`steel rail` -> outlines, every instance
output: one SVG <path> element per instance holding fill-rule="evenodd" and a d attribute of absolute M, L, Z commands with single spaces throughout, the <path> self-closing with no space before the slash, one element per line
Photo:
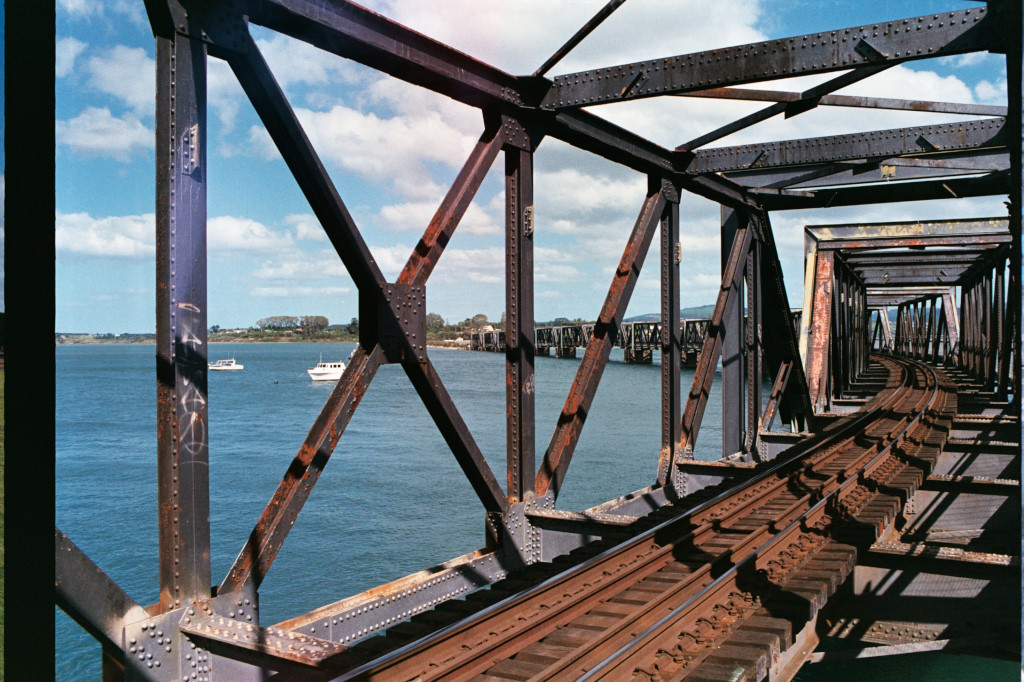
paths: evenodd
<path fill-rule="evenodd" d="M 845 478 L 834 490 L 822 496 L 819 501 L 793 521 L 781 532 L 764 545 L 741 560 L 716 579 L 710 587 L 678 607 L 581 676 L 579 680 L 616 679 L 627 671 L 621 666 L 636 666 L 635 657 L 643 650 L 660 645 L 659 638 L 666 636 L 673 636 L 678 624 L 698 607 L 729 588 L 733 588 L 739 573 L 754 565 L 766 552 L 782 543 L 802 528 L 808 526 L 810 517 L 824 515 L 828 507 L 844 492 L 848 492 L 870 474 L 917 425 L 940 394 L 937 375 L 931 368 L 907 361 L 899 362 L 915 371 L 923 368 L 927 373 L 925 391 L 912 410 L 913 416 L 899 420 L 902 425 L 897 436 L 891 440 L 868 461 L 862 464 L 852 472 L 844 472 Z"/>
<path fill-rule="evenodd" d="M 823 515 L 818 513 L 813 522 L 808 519 L 811 512 L 804 509 L 823 499 L 821 491 L 830 486 L 837 477 L 833 476 L 820 483 L 817 489 L 808 491 L 784 509 L 773 511 L 773 518 L 757 521 L 757 528 L 745 538 L 736 540 L 734 545 L 714 559 L 712 563 L 719 564 L 727 560 L 732 562 L 734 569 L 753 556 L 761 558 L 775 546 L 785 545 L 784 541 L 798 529 L 819 524 Z M 572 656 L 553 665 L 529 679 L 575 679 L 587 670 L 587 655 L 603 645 L 607 648 L 609 641 L 622 640 L 626 629 L 634 631 L 650 622 L 652 613 L 664 611 L 666 599 L 660 598 L 650 604 L 634 617 L 623 621 L 618 627 L 607 631 L 574 651 Z M 699 594 L 695 594 L 685 602 L 692 607 L 706 603 L 710 597 L 708 591 L 714 589 L 709 586 Z M 748 510 L 750 502 L 730 510 L 730 516 L 753 520 Z M 855 461 L 862 462 L 870 455 L 874 445 L 854 456 Z M 764 496 L 759 495 L 757 501 L 765 509 L 771 500 L 765 503 Z M 681 584 L 675 591 L 676 595 L 685 593 Z M 770 539 L 762 544 L 758 544 L 767 533 Z M 725 529 L 727 520 L 719 520 L 720 527 Z M 664 619 L 660 619 L 649 627 L 654 629 Z M 672 613 L 686 605 L 680 605 L 672 609 Z M 850 469 L 850 465 L 843 465 L 843 471 Z M 785 487 L 777 486 L 776 491 L 780 489 L 785 493 Z M 788 480 L 782 479 L 781 484 L 787 484 Z M 768 494 L 775 499 L 780 496 Z M 910 374 L 906 373 L 906 378 L 911 379 Z M 912 409 L 919 409 L 920 403 Z M 710 562 L 705 568 L 712 568 Z M 776 555 L 785 550 L 777 550 Z"/>
<path fill-rule="evenodd" d="M 793 454 L 753 479 L 735 489 L 723 493 L 697 506 L 685 515 L 663 522 L 629 542 L 608 550 L 569 570 L 552 577 L 517 595 L 501 601 L 471 616 L 343 674 L 339 679 L 366 677 L 389 670 L 428 648 L 440 645 L 445 640 L 457 634 L 464 634 L 476 625 L 524 603 L 541 593 L 581 575 L 588 570 L 636 548 L 649 541 L 657 534 L 662 534 L 689 522 L 691 528 L 676 542 L 695 537 L 706 532 L 705 526 L 711 527 L 712 523 L 703 523 L 694 527 L 694 518 L 730 497 L 734 497 L 777 474 L 813 448 L 826 448 L 833 453 L 839 444 L 853 440 L 851 434 L 859 434 L 867 419 L 876 418 L 899 397 L 899 388 L 906 388 L 906 378 L 902 385 L 881 393 L 870 405 L 869 410 L 848 422 L 843 429 L 835 429 L 797 449 Z M 753 534 L 744 545 L 750 547 L 754 539 Z M 473 658 L 483 654 L 478 651 Z M 441 672 L 436 667 L 431 672 Z M 738 515 L 743 509 L 733 512 Z"/>

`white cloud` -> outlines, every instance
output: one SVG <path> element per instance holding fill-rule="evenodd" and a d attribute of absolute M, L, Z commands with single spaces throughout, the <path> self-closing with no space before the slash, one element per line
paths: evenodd
<path fill-rule="evenodd" d="M 102 14 L 103 10 L 103 3 L 93 0 L 57 0 L 56 7 L 73 16 L 81 18 Z"/>
<path fill-rule="evenodd" d="M 994 84 L 987 80 L 980 81 L 975 87 L 974 92 L 980 102 L 992 105 L 1006 105 L 1007 101 L 1007 82 L 1005 79 Z"/>
<path fill-rule="evenodd" d="M 370 4 L 371 8 L 485 62 L 513 73 L 531 73 L 592 17 L 600 3 L 527 0 L 513 3 L 449 0 L 439 9 L 435 4 L 412 0 L 379 0 Z M 623 5 L 550 72 L 556 74 L 581 69 L 600 67 L 758 40 L 764 37 L 756 27 L 761 23 L 761 3 L 748 0 L 719 0 L 713 3 L 700 0 L 648 0 Z M 625 35 L 643 39 L 622 39 Z"/>
<path fill-rule="evenodd" d="M 636 216 L 646 195 L 646 180 L 638 174 L 629 172 L 618 178 L 592 173 L 585 173 L 572 167 L 553 171 L 538 171 L 535 178 L 536 205 L 539 219 L 579 218 L 581 214 L 600 212 L 606 219 L 610 216 Z"/>
<path fill-rule="evenodd" d="M 242 89 L 230 67 L 224 61 L 217 59 L 207 59 L 207 94 L 209 106 L 223 126 L 223 133 L 230 132 L 233 128 L 241 103 L 245 96 Z"/>
<path fill-rule="evenodd" d="M 57 0 L 56 5 L 58 11 L 68 14 L 71 18 L 89 20 L 114 15 L 125 18 L 140 28 L 147 24 L 143 4 L 130 0 Z"/>
<path fill-rule="evenodd" d="M 282 89 L 288 92 L 298 85 L 313 86 L 336 86 L 340 84 L 351 84 L 358 79 L 351 62 L 299 40 L 293 39 L 283 35 L 257 29 L 254 33 L 260 51 Z"/>
<path fill-rule="evenodd" d="M 241 252 L 274 253 L 290 250 L 294 247 L 294 242 L 289 235 L 278 233 L 259 222 L 251 219 L 228 216 L 221 216 L 208 220 L 208 247 L 211 252 Z"/>
<path fill-rule="evenodd" d="M 308 214 L 292 214 L 285 217 L 284 222 L 293 227 L 293 236 L 296 241 L 308 241 L 325 243 L 329 240 L 323 228 L 318 220 L 315 216 Z"/>
<path fill-rule="evenodd" d="M 365 113 L 338 104 L 326 112 L 297 108 L 296 113 L 313 145 L 324 160 L 367 179 L 378 181 L 390 179 L 394 176 L 413 177 L 419 182 L 431 182 L 429 172 L 424 164 L 437 161 L 450 167 L 459 167 L 465 160 L 475 140 L 452 127 L 436 112 L 425 112 L 419 116 L 383 118 L 373 113 Z M 254 126 L 249 141 L 267 158 L 276 158 L 278 154 L 265 130 Z"/>
<path fill-rule="evenodd" d="M 143 48 L 132 48 L 122 45 L 116 46 L 88 59 L 83 70 L 89 74 L 89 85 L 99 91 L 111 95 L 123 101 L 138 113 L 149 116 L 153 115 L 155 103 L 155 60 L 149 57 Z"/>
<path fill-rule="evenodd" d="M 251 289 L 251 294 L 256 297 L 277 298 L 302 297 L 316 297 L 341 296 L 349 294 L 353 291 L 346 287 L 320 287 L 298 286 L 264 286 Z"/>
<path fill-rule="evenodd" d="M 79 54 L 86 49 L 87 44 L 72 37 L 65 37 L 57 40 L 55 46 L 55 77 L 60 78 L 64 77 L 72 72 L 76 60 Z"/>
<path fill-rule="evenodd" d="M 430 279 L 430 284 L 441 284 L 458 285 L 464 287 L 482 284 L 499 284 L 504 282 L 505 270 L 504 249 L 500 247 L 477 249 L 447 249 Z"/>
<path fill-rule="evenodd" d="M 55 218 L 55 245 L 58 252 L 82 256 L 152 259 L 154 254 L 155 215 L 151 214 L 94 218 L 87 213 L 64 214 L 58 211 Z"/>
<path fill-rule="evenodd" d="M 108 108 L 87 107 L 77 118 L 66 121 L 57 121 L 55 133 L 57 144 L 67 146 L 77 153 L 89 156 L 104 156 L 119 161 L 127 161 L 136 154 L 145 154 L 153 146 L 154 132 L 142 124 L 139 119 L 130 114 L 122 118 L 114 117 Z"/>
<path fill-rule="evenodd" d="M 964 54 L 939 58 L 939 62 L 944 65 L 950 65 L 956 68 L 979 66 L 995 56 L 985 52 L 972 52 Z"/>
<path fill-rule="evenodd" d="M 344 266 L 334 251 L 325 250 L 314 254 L 308 254 L 296 255 L 264 262 L 259 268 L 252 273 L 252 277 L 258 280 L 265 281 L 282 282 L 320 280 L 347 276 Z"/>

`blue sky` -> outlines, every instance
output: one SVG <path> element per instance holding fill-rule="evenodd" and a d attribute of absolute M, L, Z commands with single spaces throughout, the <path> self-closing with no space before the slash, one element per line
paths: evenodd
<path fill-rule="evenodd" d="M 141 332 L 154 330 L 154 43 L 141 1 L 58 0 L 56 47 L 56 330 L 64 332 Z M 480 112 L 255 26 L 252 32 L 388 279 L 394 279 L 483 127 Z M 358 315 L 357 292 L 225 63 L 209 59 L 209 323 L 225 327 L 248 326 L 269 315 L 325 314 L 333 323 Z M 544 140 L 536 155 L 536 319 L 596 317 L 641 203 L 647 181 L 642 176 L 554 140 Z M 837 0 L 630 0 L 549 74 L 980 5 L 967 0 L 848 3 Z M 375 0 L 366 4 L 372 9 L 511 73 L 530 73 L 602 5 L 605 0 L 526 0 L 494 4 L 470 0 Z M 481 312 L 497 320 L 503 311 L 503 164 L 498 160 L 428 284 L 427 308 L 454 322 Z M 894 68 L 840 92 L 917 99 L 1005 104 L 1005 61 L 1001 55 L 978 54 L 912 63 Z M 804 224 L 1004 215 L 1001 197 L 815 211 L 794 211 L 772 214 L 791 303 L 802 302 L 802 230 Z M 670 148 L 764 105 L 666 97 L 597 107 L 590 110 Z M 790 120 L 771 120 L 713 144 L 722 145 L 945 122 L 955 116 L 822 108 Z M 681 205 L 683 306 L 713 303 L 718 282 L 718 206 L 685 194 Z M 627 312 L 628 316 L 659 310 L 656 241 Z M 798 91 L 832 76 L 787 80 L 774 87 Z"/>

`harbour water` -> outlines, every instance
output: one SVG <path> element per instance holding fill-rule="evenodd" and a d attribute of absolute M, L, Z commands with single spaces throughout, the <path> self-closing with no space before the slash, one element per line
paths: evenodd
<path fill-rule="evenodd" d="M 261 588 L 261 621 L 271 624 L 481 547 L 485 522 L 481 506 L 400 366 L 381 367 Z M 73 345 L 56 347 L 56 524 L 141 605 L 158 599 L 155 346 L 149 345 Z M 334 384 L 310 381 L 305 371 L 323 354 L 325 360 L 345 360 L 353 344 L 280 344 L 218 344 L 210 347 L 209 360 L 233 357 L 246 368 L 239 372 L 211 372 L 209 382 L 212 581 L 219 584 L 272 494 Z M 580 510 L 653 483 L 660 446 L 660 366 L 657 352 L 652 365 L 624 365 L 621 350 L 613 351 L 559 498 L 558 508 Z M 505 355 L 431 348 L 432 361 L 499 481 L 505 481 Z M 537 450 L 539 463 L 580 362 L 541 356 L 536 363 Z M 100 647 L 60 610 L 56 611 L 55 674 L 59 680 L 100 680 Z M 715 391 L 705 414 L 697 458 L 717 459 L 720 404 Z M 692 380 L 692 370 L 682 370 L 684 395 Z"/>
<path fill-rule="evenodd" d="M 383 366 L 378 373 L 261 588 L 261 617 L 268 625 L 481 547 L 484 523 L 481 506 L 399 366 Z M 55 524 L 140 604 L 154 604 L 158 596 L 154 345 L 57 346 Z M 210 360 L 235 357 L 244 371 L 211 373 L 209 383 L 212 581 L 220 582 L 278 483 L 334 384 L 310 381 L 305 371 L 323 352 L 325 360 L 344 360 L 353 344 L 221 344 L 210 347 Z M 660 442 L 660 359 L 656 352 L 653 365 L 624 365 L 621 350 L 614 350 L 559 498 L 559 509 L 582 509 L 650 484 L 654 479 Z M 499 481 L 505 481 L 504 355 L 431 349 L 430 357 Z M 852 660 L 803 667 L 796 679 L 804 681 L 884 679 L 927 680 L 1016 680 L 1016 663 L 936 653 L 880 659 Z M 100 681 L 100 646 L 62 612 L 55 610 L 55 679 Z M 580 361 L 540 357 L 536 366 L 538 462 L 545 448 Z M 716 383 L 704 417 L 697 458 L 717 459 L 721 415 Z M 692 370 L 682 370 L 684 396 L 692 381 Z"/>

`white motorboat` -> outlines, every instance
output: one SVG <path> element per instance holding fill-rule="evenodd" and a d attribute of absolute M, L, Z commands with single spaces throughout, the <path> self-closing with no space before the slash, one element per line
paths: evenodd
<path fill-rule="evenodd" d="M 315 367 L 306 370 L 310 377 L 314 381 L 338 381 L 346 367 L 345 362 L 323 362 L 321 356 L 321 360 Z"/>
<path fill-rule="evenodd" d="M 244 365 L 237 363 L 233 357 L 229 359 L 221 359 L 208 364 L 208 369 L 212 371 L 239 371 L 244 369 Z"/>

